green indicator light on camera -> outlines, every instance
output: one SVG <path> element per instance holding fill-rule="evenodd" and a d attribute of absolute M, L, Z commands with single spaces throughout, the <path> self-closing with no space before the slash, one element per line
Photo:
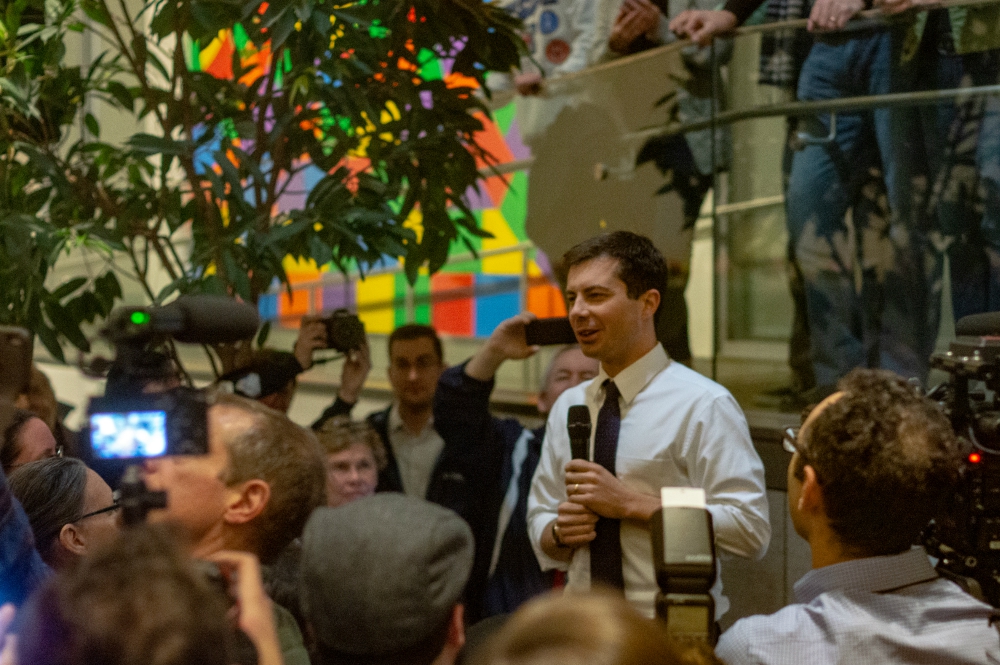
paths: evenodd
<path fill-rule="evenodd" d="M 150 323 L 151 318 L 149 314 L 145 312 L 138 311 L 132 313 L 130 318 L 132 323 L 136 325 L 146 325 Z"/>

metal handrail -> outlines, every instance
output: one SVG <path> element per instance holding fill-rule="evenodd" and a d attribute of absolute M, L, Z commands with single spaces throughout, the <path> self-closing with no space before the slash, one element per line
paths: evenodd
<path fill-rule="evenodd" d="M 865 27 L 887 26 L 900 17 L 907 15 L 911 12 L 890 16 L 884 15 L 880 9 L 872 9 L 860 12 L 840 30 L 817 30 L 816 33 L 828 34 L 840 32 L 849 32 Z M 807 28 L 809 19 L 794 19 L 786 21 L 760 24 L 749 26 L 742 26 L 734 30 L 731 34 L 736 36 L 763 33 L 781 30 L 790 30 Z M 919 7 L 912 10 L 916 12 L 963 7 L 971 7 L 1000 4 L 1000 0 L 940 0 L 933 4 Z"/>
<path fill-rule="evenodd" d="M 825 100 L 801 101 L 721 112 L 711 118 L 666 126 L 651 127 L 623 135 L 622 139 L 628 141 L 640 141 L 659 136 L 667 136 L 708 129 L 714 126 L 729 124 L 745 120 L 779 116 L 805 116 L 829 112 L 912 105 L 926 105 L 955 98 L 994 95 L 1000 94 L 1000 84 L 982 86 L 850 97 Z"/>
<path fill-rule="evenodd" d="M 748 120 L 780 116 L 806 116 L 824 113 L 912 105 L 927 105 L 951 99 L 966 97 L 1000 95 L 1000 84 L 982 86 L 850 97 L 826 100 L 800 101 L 720 112 L 711 118 L 664 126 L 649 127 L 622 135 L 622 140 L 640 142 L 656 137 L 688 133 Z M 492 169 L 482 169 L 479 174 L 485 178 L 529 169 L 535 160 L 531 157 L 502 164 Z"/>

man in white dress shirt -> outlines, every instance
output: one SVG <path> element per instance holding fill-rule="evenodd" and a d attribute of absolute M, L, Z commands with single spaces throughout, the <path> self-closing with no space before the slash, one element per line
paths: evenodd
<path fill-rule="evenodd" d="M 593 582 L 621 589 L 632 605 L 647 616 L 653 616 L 656 590 L 648 521 L 660 505 L 659 488 L 666 486 L 702 487 L 706 492 L 707 506 L 713 517 L 717 546 L 742 557 L 762 557 L 770 538 L 763 465 L 753 447 L 742 410 L 726 389 L 668 357 L 655 335 L 661 295 L 666 283 L 666 264 L 661 254 L 647 238 L 624 230 L 589 239 L 566 252 L 562 265 L 568 272 L 566 295 L 570 319 L 583 353 L 601 362 L 599 377 L 564 392 L 551 410 L 539 465 L 534 477 L 528 507 L 529 535 L 543 569 L 568 570 L 567 590 L 588 590 Z M 567 417 L 570 406 L 587 404 L 593 421 L 589 460 L 571 459 Z M 729 608 L 718 581 L 713 591 L 718 618 Z"/>

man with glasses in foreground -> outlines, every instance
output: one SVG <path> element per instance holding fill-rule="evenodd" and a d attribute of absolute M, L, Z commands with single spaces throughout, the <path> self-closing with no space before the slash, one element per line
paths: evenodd
<path fill-rule="evenodd" d="M 992 623 L 996 611 L 937 574 L 923 549 L 915 545 L 922 530 L 954 486 L 959 466 L 959 447 L 947 419 L 934 403 L 917 395 L 904 379 L 888 371 L 857 369 L 840 381 L 837 392 L 812 409 L 800 430 L 788 430 L 783 444 L 793 455 L 788 468 L 788 508 L 796 531 L 810 544 L 813 569 L 794 585 L 797 602 L 769 616 L 757 616 L 739 620 L 721 638 L 715 653 L 729 665 L 801 663 L 897 662 L 970 663 L 1000 662 L 1000 636 Z"/>

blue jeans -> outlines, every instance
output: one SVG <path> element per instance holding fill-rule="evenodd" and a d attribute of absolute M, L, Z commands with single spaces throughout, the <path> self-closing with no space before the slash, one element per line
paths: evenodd
<path fill-rule="evenodd" d="M 790 240 L 803 276 L 811 340 L 811 356 L 818 390 L 830 391 L 839 379 L 855 367 L 879 367 L 924 380 L 937 329 L 928 320 L 928 301 L 932 297 L 926 220 L 913 212 L 910 164 L 901 149 L 910 130 L 907 116 L 886 108 L 837 114 L 835 139 L 822 144 L 810 144 L 793 156 L 786 207 Z M 815 42 L 803 66 L 798 87 L 799 100 L 814 100 L 882 94 L 899 89 L 893 36 L 888 32 L 860 32 Z M 873 197 L 866 212 L 856 205 L 851 226 L 845 215 L 857 198 L 870 168 L 882 162 L 889 206 Z M 830 129 L 829 113 L 806 119 L 816 135 L 825 135 Z"/>
<path fill-rule="evenodd" d="M 994 96 L 945 102 L 921 109 L 919 116 L 924 141 L 923 148 L 929 186 L 927 196 L 921 203 L 932 220 L 941 248 L 946 248 L 950 261 L 953 306 L 956 319 L 971 314 L 1000 310 L 1000 97 Z M 918 89 L 935 87 L 948 88 L 989 85 L 1000 82 L 1000 50 L 962 55 L 943 55 L 925 48 L 913 68 L 913 72 L 924 72 L 924 76 L 914 76 Z M 941 273 L 943 253 L 939 252 L 934 267 L 936 276 Z M 939 319 L 939 309 L 932 308 L 933 322 Z"/>

